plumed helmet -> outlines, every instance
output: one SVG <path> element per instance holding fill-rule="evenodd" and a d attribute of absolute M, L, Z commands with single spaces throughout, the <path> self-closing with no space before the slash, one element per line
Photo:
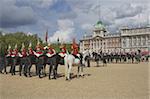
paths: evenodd
<path fill-rule="evenodd" d="M 15 46 L 15 49 L 17 49 L 18 45 L 17 47 L 17 43 Z"/>
<path fill-rule="evenodd" d="M 11 48 L 10 44 L 9 46 L 8 44 L 8 50 L 12 49 Z"/>
<path fill-rule="evenodd" d="M 24 43 L 22 43 L 22 47 L 21 49 L 22 51 L 25 47 Z"/>

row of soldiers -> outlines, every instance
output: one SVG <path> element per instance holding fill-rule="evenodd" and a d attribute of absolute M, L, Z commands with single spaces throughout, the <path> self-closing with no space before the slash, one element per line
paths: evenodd
<path fill-rule="evenodd" d="M 32 65 L 31 61 L 33 61 L 33 65 L 35 61 L 36 65 L 37 63 L 37 59 L 40 59 L 40 56 L 47 55 L 48 58 L 53 57 L 56 53 L 56 51 L 55 50 L 49 42 L 47 46 L 44 47 L 42 46 L 41 45 L 39 41 L 38 42 L 35 49 L 36 50 L 32 49 L 32 44 L 30 43 L 28 48 L 27 50 L 23 42 L 22 47 L 20 50 L 20 52 L 17 46 L 17 43 L 14 48 L 13 50 L 9 44 L 9 46 L 7 50 L 7 53 L 5 55 L 5 59 L 3 56 L 3 60 L 1 56 L 0 58 L 0 73 L 4 68 L 4 72 L 6 72 L 7 74 L 6 67 L 8 65 L 10 65 L 11 66 L 10 71 L 11 74 L 14 75 L 15 75 L 15 68 L 18 63 L 19 67 L 19 71 L 21 76 L 22 67 L 24 71 L 24 75 L 26 76 L 28 75 L 26 75 L 28 70 Z M 62 59 L 64 58 L 66 53 L 67 53 L 66 45 L 63 43 L 62 42 L 60 46 L 59 46 L 61 51 L 58 53 L 62 58 Z M 74 39 L 73 42 L 71 46 L 72 52 L 71 52 L 74 56 L 78 56 L 76 55 L 80 52 L 78 52 L 78 46 L 75 41 Z M 36 73 L 37 71 L 37 66 L 36 68 Z M 3 62 L 1 61 L 6 60 Z M 1 68 L 2 66 L 3 65 L 3 68 Z M 36 57 L 36 61 L 35 59 Z M 19 58 L 19 62 L 18 60 Z M 2 62 L 3 64 L 1 64 Z"/>
<path fill-rule="evenodd" d="M 36 47 L 35 50 L 36 50 L 35 52 L 32 48 L 32 44 L 30 43 L 28 48 L 28 52 L 26 49 L 24 43 L 22 45 L 22 49 L 21 47 L 20 54 L 17 46 L 17 44 L 16 44 L 14 49 L 13 50 L 9 44 L 9 47 L 8 48 L 6 57 L 14 57 L 18 56 L 21 57 L 25 57 L 29 55 L 37 55 L 35 56 L 39 57 L 44 54 L 44 50 L 47 50 L 47 54 L 45 54 L 49 57 L 51 57 L 56 54 L 56 52 L 54 48 L 52 47 L 50 43 L 48 43 L 48 45 L 44 47 L 43 48 L 40 44 L 40 42 L 38 42 Z M 78 50 L 78 46 L 74 40 L 71 46 L 72 51 L 71 53 L 76 56 L 79 52 Z M 65 44 L 62 43 L 60 46 L 60 50 L 61 50 L 59 53 L 60 56 L 63 57 L 64 57 L 67 52 L 67 50 Z"/>

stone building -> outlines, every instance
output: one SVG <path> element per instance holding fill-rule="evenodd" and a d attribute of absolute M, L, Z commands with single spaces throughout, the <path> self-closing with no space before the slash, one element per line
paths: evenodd
<path fill-rule="evenodd" d="M 82 52 L 87 49 L 88 49 L 93 52 L 99 52 L 101 49 L 104 52 L 112 51 L 113 52 L 125 51 L 127 52 L 132 51 L 136 51 L 140 49 L 140 50 L 145 51 L 150 51 L 150 27 L 132 28 L 128 28 L 126 27 L 119 30 L 121 32 L 117 33 L 109 33 L 105 28 L 105 27 L 101 21 L 98 21 L 94 26 L 94 27 L 93 31 L 91 35 L 84 35 L 82 39 L 80 41 L 80 51 Z"/>

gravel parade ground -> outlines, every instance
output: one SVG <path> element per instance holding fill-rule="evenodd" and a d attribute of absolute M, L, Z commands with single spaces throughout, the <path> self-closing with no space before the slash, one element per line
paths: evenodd
<path fill-rule="evenodd" d="M 36 76 L 31 77 L 19 76 L 19 75 L 18 71 L 15 76 L 11 76 L 11 74 L 0 74 L 0 99 L 150 99 L 150 92 L 149 88 L 150 84 L 149 82 L 150 76 L 150 63 L 148 63 L 142 62 L 144 63 L 136 64 L 109 64 L 103 68 L 102 66 L 98 67 L 97 68 L 95 63 L 91 63 L 92 66 L 89 69 L 88 67 L 84 68 L 84 77 L 76 78 L 77 68 L 78 67 L 73 67 L 72 70 L 72 77 L 71 81 L 65 81 L 64 72 L 64 66 L 59 66 L 58 70 L 59 78 L 56 80 L 53 79 L 51 80 L 48 79 L 48 76 L 41 79 Z M 34 71 L 34 65 L 31 70 Z M 47 67 L 47 74 L 48 72 L 48 65 Z"/>

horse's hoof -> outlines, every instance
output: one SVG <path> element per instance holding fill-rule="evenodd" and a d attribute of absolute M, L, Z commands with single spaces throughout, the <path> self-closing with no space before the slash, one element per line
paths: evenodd
<path fill-rule="evenodd" d="M 43 77 L 39 76 L 40 79 Z"/>
<path fill-rule="evenodd" d="M 25 77 L 27 77 L 27 74 L 24 74 Z"/>
<path fill-rule="evenodd" d="M 1 70 L 0 73 L 1 74 L 3 74 Z"/>
<path fill-rule="evenodd" d="M 84 75 L 81 75 L 82 78 L 84 78 Z"/>
<path fill-rule="evenodd" d="M 44 74 L 45 78 L 47 75 L 48 74 Z"/>
<path fill-rule="evenodd" d="M 51 78 L 54 79 L 56 80 L 56 77 L 53 77 L 55 78 Z"/>
<path fill-rule="evenodd" d="M 51 80 L 50 74 L 49 76 L 49 80 Z"/>

